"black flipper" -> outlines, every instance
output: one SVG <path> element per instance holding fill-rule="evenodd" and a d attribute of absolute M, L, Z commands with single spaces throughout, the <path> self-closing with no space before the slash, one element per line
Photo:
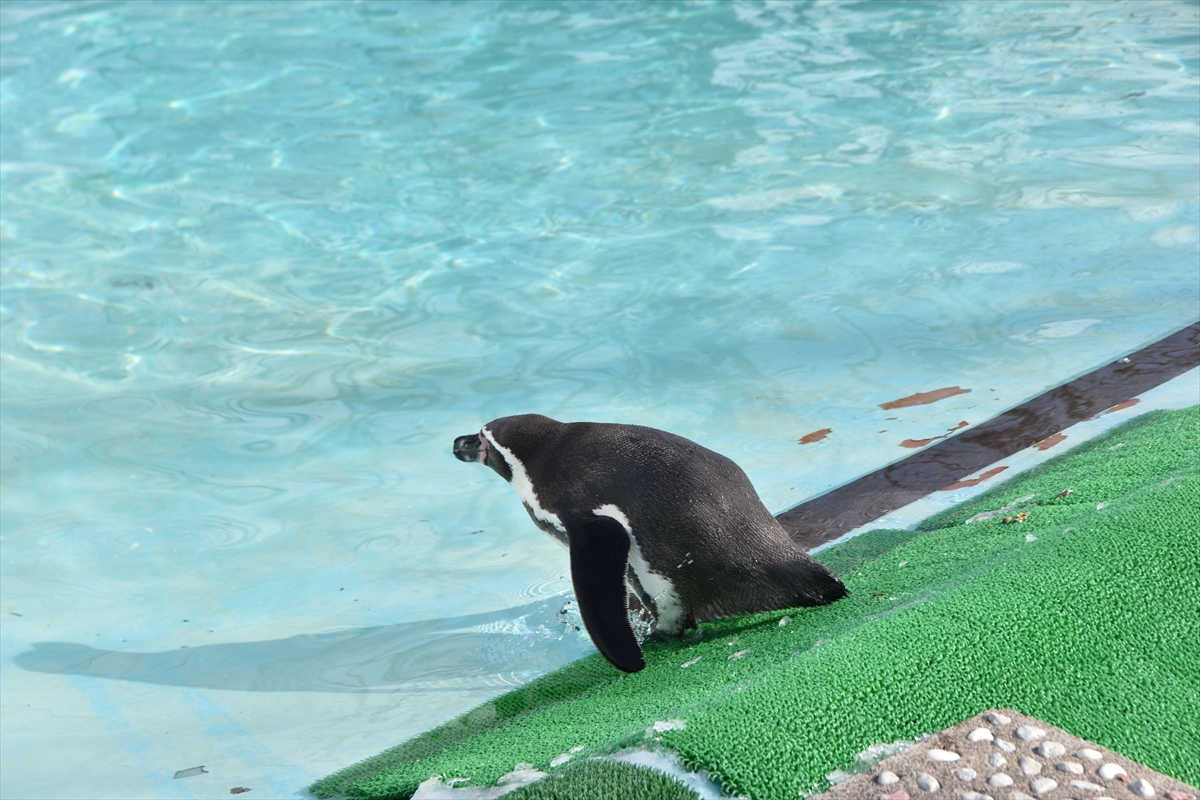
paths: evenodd
<path fill-rule="evenodd" d="M 627 672 L 637 672 L 645 667 L 645 661 L 627 614 L 626 574 L 630 544 L 628 536 L 621 524 L 612 518 L 598 516 L 588 519 L 572 519 L 565 522 L 569 544 L 572 579 L 581 616 L 593 642 L 604 657 L 617 668 Z"/>

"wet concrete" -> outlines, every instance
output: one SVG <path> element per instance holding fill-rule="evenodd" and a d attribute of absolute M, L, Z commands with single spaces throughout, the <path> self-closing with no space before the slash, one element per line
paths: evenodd
<path fill-rule="evenodd" d="M 946 438 L 913 455 L 782 512 L 776 516 L 795 541 L 809 550 L 938 490 L 950 486 L 1005 457 L 1039 443 L 1052 447 L 1052 438 L 1063 429 L 1111 409 L 1127 407 L 1133 397 L 1200 365 L 1200 321 L 1148 346 L 1046 392 L 979 425 Z M 891 403 L 919 404 L 941 399 L 932 392 L 929 398 L 914 396 Z"/>

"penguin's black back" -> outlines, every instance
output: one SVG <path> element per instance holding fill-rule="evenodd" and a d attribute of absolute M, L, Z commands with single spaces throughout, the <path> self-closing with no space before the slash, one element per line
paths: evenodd
<path fill-rule="evenodd" d="M 789 538 L 772 514 L 766 509 L 746 475 L 733 461 L 688 439 L 660 430 L 636 425 L 580 422 L 563 424 L 537 414 L 493 420 L 485 429 L 521 461 L 543 507 L 558 515 L 592 514 L 601 506 L 614 506 L 623 513 L 647 563 L 672 582 L 687 610 L 689 622 L 796 606 L 823 605 L 846 595 L 842 582 Z"/>

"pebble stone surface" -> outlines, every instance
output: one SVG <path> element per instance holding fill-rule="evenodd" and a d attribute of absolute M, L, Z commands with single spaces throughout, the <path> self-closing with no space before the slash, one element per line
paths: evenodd
<path fill-rule="evenodd" d="M 1200 790 L 1161 774 L 1091 742 L 1084 741 L 1042 721 L 1006 709 L 989 711 L 960 723 L 882 761 L 809 800 L 1033 800 L 1135 800 L 1149 797 L 1164 800 L 1200 800 Z"/>

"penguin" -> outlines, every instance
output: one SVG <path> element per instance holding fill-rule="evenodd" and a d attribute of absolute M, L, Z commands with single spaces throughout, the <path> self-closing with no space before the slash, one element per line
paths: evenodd
<path fill-rule="evenodd" d="M 585 422 L 563 423 L 541 415 L 529 414 L 496 418 L 478 432 L 455 438 L 452 451 L 460 461 L 484 463 L 512 485 L 535 525 L 568 548 L 572 581 L 584 625 L 601 654 L 620 671 L 635 672 L 645 667 L 644 657 L 628 616 L 627 591 L 631 589 L 654 618 L 658 633 L 676 636 L 699 623 L 723 617 L 795 607 L 826 605 L 847 595 L 847 589 L 834 574 L 795 544 L 762 502 L 746 475 L 733 461 L 688 439 L 657 429 L 635 425 Z"/>

